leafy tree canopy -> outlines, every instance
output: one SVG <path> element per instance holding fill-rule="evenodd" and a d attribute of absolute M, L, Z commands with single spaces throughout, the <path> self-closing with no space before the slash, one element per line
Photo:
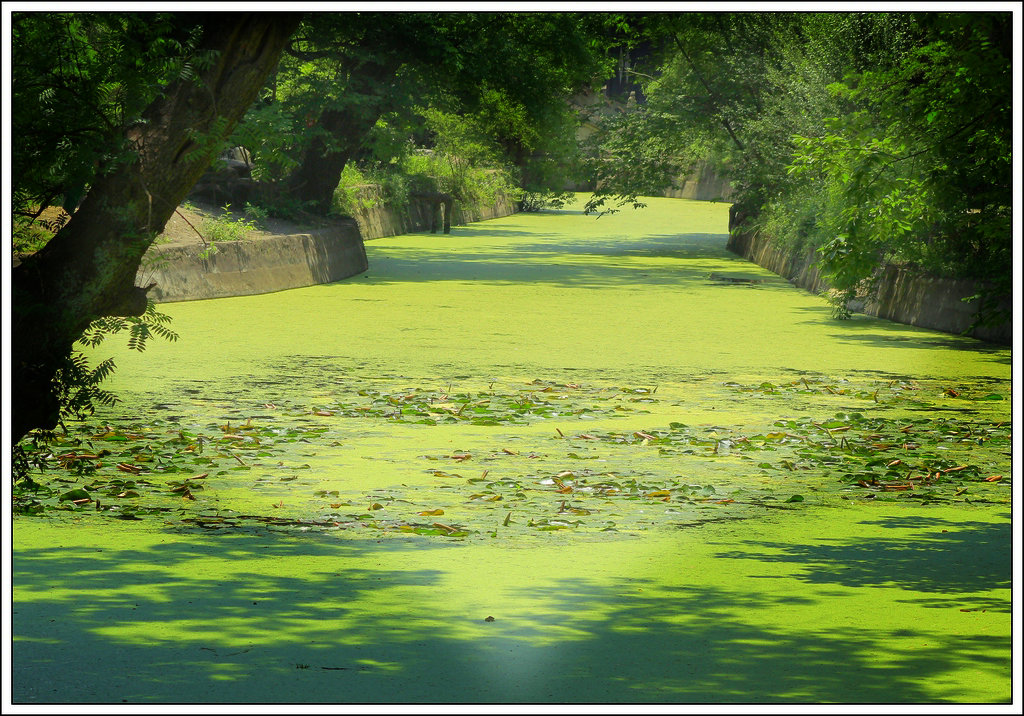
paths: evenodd
<path fill-rule="evenodd" d="M 647 102 L 633 111 L 610 117 L 590 148 L 590 163 L 599 187 L 587 210 L 607 211 L 666 185 L 698 159 L 710 159 L 734 185 L 733 229 L 762 232 L 796 253 L 818 250 L 819 265 L 840 292 L 839 308 L 856 293 L 869 292 L 881 266 L 889 262 L 940 275 L 989 279 L 986 306 L 1008 291 L 1011 260 L 1012 36 L 1011 13 L 696 13 L 643 16 L 638 33 L 656 48 L 655 68 L 643 80 Z"/>

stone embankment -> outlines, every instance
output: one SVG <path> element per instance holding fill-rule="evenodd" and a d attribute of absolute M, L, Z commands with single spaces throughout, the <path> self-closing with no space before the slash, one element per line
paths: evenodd
<path fill-rule="evenodd" d="M 427 230 L 435 207 L 430 201 L 413 199 L 404 210 L 392 210 L 380 202 L 376 187 L 365 187 L 364 194 L 366 208 L 359 210 L 353 218 L 334 221 L 330 225 L 303 233 L 263 235 L 251 240 L 216 242 L 215 251 L 197 240 L 154 244 L 145 255 L 136 280 L 137 285 L 157 284 L 149 291 L 150 298 L 159 303 L 259 294 L 338 281 L 365 272 L 368 268 L 364 240 Z M 503 196 L 486 206 L 456 206 L 452 224 L 462 224 L 510 215 L 516 211 L 515 203 Z"/>
<path fill-rule="evenodd" d="M 867 314 L 901 323 L 953 334 L 966 334 L 981 340 L 1007 345 L 1012 342 L 1012 320 L 993 326 L 972 327 L 978 311 L 978 300 L 964 301 L 978 293 L 980 286 L 974 281 L 934 277 L 918 276 L 898 267 L 888 265 L 883 271 L 875 298 L 856 308 Z M 815 266 L 815 253 L 795 257 L 773 245 L 767 237 L 731 231 L 727 249 L 789 280 L 795 285 L 819 294 L 831 288 Z M 1009 310 L 1011 301 L 1007 298 L 1002 308 Z"/>

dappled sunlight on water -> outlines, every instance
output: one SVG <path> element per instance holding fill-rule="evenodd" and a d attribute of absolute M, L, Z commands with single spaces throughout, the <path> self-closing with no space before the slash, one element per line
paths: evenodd
<path fill-rule="evenodd" d="M 370 271 L 343 282 L 267 295 L 163 305 L 182 340 L 154 343 L 141 355 L 104 344 L 96 356 L 116 351 L 117 373 L 110 386 L 124 401 L 73 427 L 66 451 L 109 450 L 105 465 L 55 485 L 54 496 L 75 486 L 102 496 L 102 502 L 18 519 L 15 531 L 15 692 L 21 699 L 105 701 L 228 700 L 284 702 L 606 702 L 837 702 L 999 701 L 1008 695 L 1009 349 L 864 317 L 834 322 L 824 301 L 725 251 L 728 205 L 652 198 L 647 209 L 596 218 L 571 210 L 522 215 L 455 228 L 450 235 L 411 234 L 367 242 Z"/>

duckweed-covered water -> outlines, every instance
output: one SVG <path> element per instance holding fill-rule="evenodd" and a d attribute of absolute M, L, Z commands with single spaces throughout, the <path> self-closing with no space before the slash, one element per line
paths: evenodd
<path fill-rule="evenodd" d="M 825 302 L 724 251 L 727 205 L 653 198 L 646 209 L 594 219 L 574 207 L 457 227 L 447 236 L 420 234 L 368 241 L 369 273 L 340 283 L 259 296 L 165 305 L 181 341 L 152 343 L 143 355 L 103 345 L 96 357 L 116 353 L 119 404 L 70 429 L 53 451 L 64 467 L 39 477 L 38 514 L 14 520 L 14 697 L 25 702 L 768 702 L 1006 702 L 1010 687 L 1010 353 L 986 344 L 864 317 L 834 322 Z"/>

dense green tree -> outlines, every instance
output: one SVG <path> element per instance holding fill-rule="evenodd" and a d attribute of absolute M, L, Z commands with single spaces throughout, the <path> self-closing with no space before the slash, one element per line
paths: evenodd
<path fill-rule="evenodd" d="M 710 159 L 734 184 L 731 229 L 740 232 L 761 232 L 797 255 L 817 249 L 821 268 L 836 289 L 838 315 L 853 294 L 869 292 L 881 266 L 889 262 L 940 275 L 996 278 L 986 293 L 990 304 L 1007 292 L 1010 266 L 1011 122 L 1011 14 L 1005 13 L 696 13 L 644 16 L 635 20 L 657 51 L 657 61 L 643 85 L 647 103 L 608 120 L 593 149 L 592 167 L 599 188 L 588 208 L 598 212 L 658 190 L 697 159 Z"/>
<path fill-rule="evenodd" d="M 1009 291 L 1012 256 L 1012 30 L 1010 13 L 929 14 L 913 18 L 920 35 L 918 42 L 890 65 L 850 74 L 829 89 L 843 102 L 844 113 L 828 120 L 824 132 L 802 137 L 790 171 L 810 176 L 828 199 L 817 225 L 823 235 L 822 264 L 835 286 L 849 296 L 884 262 L 917 267 L 936 274 L 988 280 L 992 285 L 985 295 L 990 304 Z M 985 304 L 982 319 L 993 306 Z"/>
<path fill-rule="evenodd" d="M 382 119 L 395 126 L 410 127 L 424 107 L 468 116 L 499 145 L 512 163 L 525 170 L 525 180 L 533 186 L 541 185 L 547 169 L 544 158 L 567 144 L 567 97 L 601 75 L 606 61 L 597 17 L 569 13 L 346 13 L 310 15 L 290 43 L 274 84 L 274 101 L 290 120 L 293 142 L 283 150 L 292 157 L 281 169 L 292 167 L 287 183 L 290 195 L 326 214 L 346 163 L 366 152 Z M 259 156 L 264 140 L 281 149 L 274 131 L 260 137 L 249 131 L 248 139 Z M 258 121 L 267 117 L 268 110 L 259 105 L 249 116 Z"/>
<path fill-rule="evenodd" d="M 142 255 L 223 144 L 264 83 L 300 18 L 293 15 L 233 13 L 162 15 L 19 13 L 12 20 L 13 135 L 25 139 L 14 143 L 13 174 L 14 211 L 23 218 L 56 203 L 74 212 L 54 237 L 12 270 L 12 431 L 15 442 L 33 428 L 53 428 L 68 405 L 68 380 L 92 378 L 75 359 L 73 346 L 96 321 L 105 317 L 139 317 L 147 311 L 146 288 L 134 285 Z"/>

